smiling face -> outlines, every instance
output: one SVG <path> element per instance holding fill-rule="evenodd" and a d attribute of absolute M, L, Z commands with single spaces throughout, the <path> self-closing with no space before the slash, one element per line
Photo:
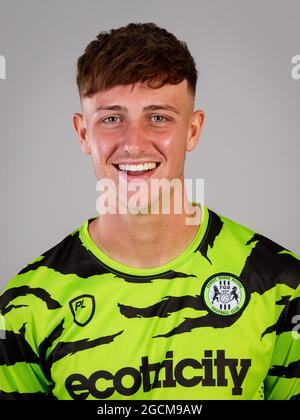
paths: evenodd
<path fill-rule="evenodd" d="M 82 114 L 74 114 L 73 119 L 74 127 L 79 137 L 82 149 L 85 154 L 91 154 L 94 168 L 97 179 L 109 178 L 114 181 L 118 190 L 120 179 L 125 179 L 130 182 L 136 182 L 145 181 L 150 184 L 151 179 L 178 179 L 183 180 L 185 153 L 194 149 L 197 143 L 203 119 L 203 111 L 193 111 L 194 103 L 194 98 L 188 87 L 186 80 L 176 85 L 168 84 L 156 89 L 150 87 L 145 83 L 137 83 L 133 85 L 117 85 L 112 88 L 82 99 Z"/>

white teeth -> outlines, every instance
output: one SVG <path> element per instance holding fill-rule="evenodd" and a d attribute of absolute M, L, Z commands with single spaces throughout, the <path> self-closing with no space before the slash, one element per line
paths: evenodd
<path fill-rule="evenodd" d="M 155 168 L 157 164 L 154 162 L 146 162 L 148 163 L 134 165 L 128 164 L 118 164 L 118 168 L 123 171 L 141 171 L 150 170 Z"/>

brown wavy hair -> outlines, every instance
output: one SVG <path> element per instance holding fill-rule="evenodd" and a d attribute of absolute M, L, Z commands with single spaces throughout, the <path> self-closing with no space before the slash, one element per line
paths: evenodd
<path fill-rule="evenodd" d="M 83 54 L 79 58 L 77 64 L 77 81 L 80 97 L 89 97 L 96 93 L 113 87 L 117 85 L 126 85 L 141 82 L 147 82 L 150 87 L 157 88 L 167 83 L 177 84 L 186 79 L 190 91 L 195 95 L 197 79 L 197 71 L 194 59 L 190 53 L 185 42 L 179 40 L 171 33 L 153 23 L 131 23 L 126 26 L 99 33 L 96 38 L 88 44 Z"/>

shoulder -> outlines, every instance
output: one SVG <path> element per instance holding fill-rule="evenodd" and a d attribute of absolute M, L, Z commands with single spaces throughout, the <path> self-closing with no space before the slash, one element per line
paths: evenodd
<path fill-rule="evenodd" d="M 9 281 L 4 289 L 0 294 L 0 311 L 6 307 L 7 303 L 20 296 L 34 295 L 49 303 L 49 305 L 55 304 L 48 299 L 48 290 L 52 288 L 52 279 L 57 279 L 59 274 L 67 274 L 70 261 L 77 261 L 80 257 L 80 253 L 84 253 L 84 249 L 81 244 L 79 233 L 80 229 L 78 228 L 61 240 L 61 241 L 39 256 L 31 261 Z"/>
<path fill-rule="evenodd" d="M 211 209 L 208 209 L 210 227 L 214 230 L 219 232 L 221 238 L 221 235 L 226 236 L 234 241 L 239 241 L 243 247 L 251 245 L 252 248 L 256 248 L 256 250 L 264 253 L 264 256 L 277 256 L 288 255 L 293 257 L 290 261 L 299 261 L 300 257 L 290 250 L 264 235 L 238 222 Z"/>
<path fill-rule="evenodd" d="M 42 267 L 54 270 L 62 274 L 68 274 L 70 264 L 74 263 L 79 260 L 85 255 L 85 251 L 80 238 L 80 229 L 76 229 L 62 240 L 54 246 L 45 252 L 40 256 L 32 261 L 17 274 L 20 275 L 30 272 L 33 274 L 35 270 L 37 270 Z"/>
<path fill-rule="evenodd" d="M 267 284 L 271 287 L 276 284 L 284 284 L 293 289 L 297 288 L 299 284 L 300 274 L 300 257 L 293 252 L 269 238 L 237 222 L 208 208 L 210 229 L 211 233 L 214 237 L 213 243 L 220 252 L 225 251 L 233 258 L 239 258 L 239 255 L 243 256 L 244 260 L 241 272 L 241 276 L 245 278 L 250 282 L 252 287 L 258 292 L 265 288 Z M 263 282 L 258 281 L 263 278 Z"/>
<path fill-rule="evenodd" d="M 41 267 L 46 267 L 50 268 L 59 267 L 63 264 L 63 261 L 69 259 L 73 253 L 80 249 L 79 229 L 77 229 L 65 237 L 58 243 L 40 255 L 29 262 L 25 267 L 20 270 L 17 275 L 7 284 L 12 286 L 22 275 L 31 272 L 32 275 Z"/>
<path fill-rule="evenodd" d="M 34 259 L 15 276 L 6 286 L 0 297 L 0 310 L 6 300 L 10 300 L 15 296 L 33 296 L 47 296 L 49 293 L 58 297 L 65 296 L 71 285 L 73 289 L 82 288 L 82 279 L 86 279 L 95 275 L 106 273 L 107 269 L 100 264 L 87 248 L 81 232 L 87 229 L 88 223 L 88 219 L 81 226 L 65 237 L 61 241 L 38 257 Z"/>

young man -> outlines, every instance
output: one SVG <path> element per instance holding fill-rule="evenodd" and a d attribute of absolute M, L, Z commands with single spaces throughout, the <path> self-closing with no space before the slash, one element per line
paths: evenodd
<path fill-rule="evenodd" d="M 100 216 L 89 220 L 53 248 L 29 264 L 12 280 L 1 295 L 0 304 L 4 325 L 0 342 L 0 394 L 2 399 L 24 399 L 49 398 L 81 400 L 94 399 L 300 399 L 299 369 L 300 340 L 298 331 L 300 262 L 297 256 L 268 239 L 202 206 L 189 203 L 184 188 L 170 189 L 167 193 L 155 188 L 155 181 L 179 181 L 176 186 L 183 187 L 185 153 L 195 149 L 203 121 L 203 111 L 193 111 L 197 74 L 194 61 L 185 44 L 166 31 L 153 24 L 130 24 L 125 27 L 99 34 L 88 46 L 78 61 L 78 82 L 82 112 L 74 115 L 73 121 L 83 152 L 91 155 L 97 179 L 111 182 L 107 199 L 116 198 L 116 203 L 106 213 L 100 205 Z M 193 212 L 200 217 L 193 223 L 187 222 Z M 169 199 L 169 211 L 165 211 L 165 199 Z M 175 210 L 180 203 L 182 211 Z"/>

